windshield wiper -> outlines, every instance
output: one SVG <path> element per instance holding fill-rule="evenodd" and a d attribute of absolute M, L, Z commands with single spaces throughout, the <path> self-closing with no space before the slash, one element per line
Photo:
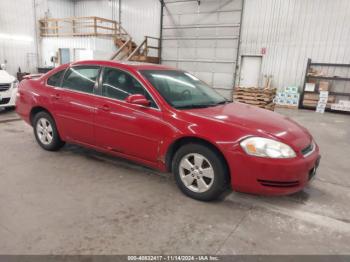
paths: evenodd
<path fill-rule="evenodd" d="M 221 101 L 217 103 L 216 103 L 212 105 L 217 105 L 230 103 L 233 102 L 228 100 L 224 100 L 222 101 Z"/>
<path fill-rule="evenodd" d="M 204 108 L 212 106 L 212 104 L 188 104 L 190 105 L 175 106 L 176 109 L 183 109 L 198 108 Z"/>
<path fill-rule="evenodd" d="M 181 109 L 198 108 L 204 108 L 211 107 L 223 104 L 231 103 L 233 101 L 226 100 L 221 101 L 216 103 L 204 104 L 191 104 L 187 105 L 175 106 L 176 109 Z"/>
<path fill-rule="evenodd" d="M 228 100 L 224 100 L 216 103 L 210 104 L 207 106 L 215 106 L 225 104 L 233 102 Z"/>

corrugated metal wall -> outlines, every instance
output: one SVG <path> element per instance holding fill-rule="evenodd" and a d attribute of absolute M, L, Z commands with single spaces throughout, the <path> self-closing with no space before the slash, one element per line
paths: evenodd
<path fill-rule="evenodd" d="M 119 8 L 119 0 L 74 0 L 74 8 L 75 16 L 98 16 L 119 21 L 119 10 L 121 13 L 120 21 L 122 25 L 134 39 L 136 43 L 141 43 L 144 39 L 144 35 L 159 37 L 160 29 L 160 8 L 161 8 L 159 0 L 121 0 L 121 11 Z"/>
<path fill-rule="evenodd" d="M 141 0 L 143 1 L 135 0 L 121 0 L 121 21 L 122 25 L 136 41 L 139 45 L 144 39 L 144 36 L 148 36 L 159 37 L 160 29 L 160 20 L 161 6 L 159 0 Z"/>
<path fill-rule="evenodd" d="M 118 21 L 119 17 L 119 0 L 74 0 L 74 15 L 79 17 L 80 16 L 96 16 L 114 20 Z"/>
<path fill-rule="evenodd" d="M 335 0 L 331 1 L 321 0 L 245 0 L 240 50 L 240 55 L 249 55 L 260 54 L 262 48 L 266 48 L 266 52 L 263 56 L 261 78 L 265 75 L 273 75 L 273 86 L 280 87 L 302 84 L 307 57 L 319 62 L 350 63 L 350 0 Z M 202 0 L 200 5 L 195 1 L 181 1 L 167 0 L 164 11 L 163 38 L 163 63 L 192 71 L 227 95 L 232 87 L 235 69 L 236 52 L 238 44 L 239 20 L 242 0 Z M 0 1 L 0 63 L 7 59 L 9 71 L 14 74 L 19 66 L 25 71 L 35 71 L 37 50 L 34 26 L 38 24 L 34 19 L 34 13 L 38 19 L 48 15 L 52 17 L 83 16 L 95 15 L 119 20 L 119 0 L 24 0 L 8 1 Z M 121 0 L 121 23 L 139 43 L 143 40 L 144 35 L 159 36 L 160 8 L 159 0 Z M 39 61 L 46 62 L 45 57 Z M 37 10 L 34 12 L 34 2 Z M 107 44 L 106 49 L 111 48 Z M 350 72 L 339 72 L 343 74 Z"/>
<path fill-rule="evenodd" d="M 38 26 L 37 20 L 44 17 L 46 15 L 53 17 L 64 17 L 73 15 L 73 2 L 70 0 L 18 0 L 14 1 L 0 1 L 0 64 L 7 60 L 7 68 L 10 73 L 15 75 L 19 66 L 22 71 L 35 72 L 37 67 L 41 60 L 38 61 L 38 55 L 40 41 L 36 36 L 35 26 Z"/>
<path fill-rule="evenodd" d="M 199 4 L 197 1 L 171 1 L 165 1 L 163 21 L 162 48 L 162 63 L 183 69 L 191 72 L 215 88 L 226 97 L 230 97 L 232 92 L 234 81 L 241 15 L 242 11 L 242 0 L 201 0 Z"/>
<path fill-rule="evenodd" d="M 50 64 L 49 57 L 52 52 L 52 48 L 60 47 L 85 48 L 88 42 L 98 53 L 100 58 L 108 58 L 107 53 L 111 55 L 115 49 L 110 38 L 108 43 L 106 39 L 92 39 L 88 40 L 84 38 L 76 39 L 48 39 L 47 41 L 39 38 L 35 29 L 38 24 L 37 20 L 46 16 L 57 18 L 77 16 L 98 16 L 119 21 L 119 12 L 121 11 L 121 23 L 139 44 L 143 39 L 145 35 L 154 36 L 159 36 L 160 22 L 160 5 L 159 0 L 80 0 L 18 0 L 14 1 L 2 0 L 0 4 L 0 63 L 8 60 L 8 69 L 11 74 L 16 74 L 19 65 L 23 71 L 35 72 L 37 65 L 37 57 L 39 56 L 39 65 Z M 123 3 L 120 11 L 119 9 L 119 2 Z"/>
<path fill-rule="evenodd" d="M 242 26 L 240 55 L 250 55 L 261 54 L 261 49 L 266 47 L 266 54 L 263 55 L 262 64 L 261 81 L 264 75 L 273 75 L 273 85 L 279 88 L 291 85 L 295 85 L 302 86 L 307 60 L 309 58 L 316 62 L 350 63 L 350 0 L 334 0 L 330 1 L 324 0 L 245 0 Z"/>
<path fill-rule="evenodd" d="M 48 16 L 54 18 L 58 18 L 73 17 L 74 15 L 74 2 L 71 0 L 49 0 L 47 1 L 48 9 Z"/>
<path fill-rule="evenodd" d="M 94 59 L 99 59 L 108 60 L 111 55 L 117 50 L 111 38 L 89 37 L 46 37 L 42 39 L 41 45 L 42 61 L 42 65 L 48 66 L 53 64 L 50 61 L 51 56 L 56 56 L 59 48 L 80 49 L 84 49 L 93 51 Z M 71 58 L 74 59 L 73 55 Z"/>
<path fill-rule="evenodd" d="M 19 0 L 15 1 L 0 1 L 0 64 L 7 60 L 7 69 L 11 74 L 15 74 L 19 66 L 23 70 L 30 70 L 36 66 L 36 52 L 34 35 L 33 2 L 26 0 Z"/>

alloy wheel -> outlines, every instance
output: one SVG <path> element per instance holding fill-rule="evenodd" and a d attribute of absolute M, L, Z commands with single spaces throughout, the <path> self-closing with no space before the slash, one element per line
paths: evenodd
<path fill-rule="evenodd" d="M 214 181 L 215 175 L 214 170 L 211 164 L 207 158 L 200 154 L 196 153 L 191 153 L 184 156 L 181 160 L 179 166 L 179 171 L 181 179 L 184 185 L 190 190 L 194 192 L 201 193 L 208 191 L 212 185 Z"/>
<path fill-rule="evenodd" d="M 45 118 L 41 118 L 37 121 L 36 130 L 37 134 L 40 141 L 42 143 L 45 145 L 50 145 L 53 139 L 53 129 L 51 123 Z"/>

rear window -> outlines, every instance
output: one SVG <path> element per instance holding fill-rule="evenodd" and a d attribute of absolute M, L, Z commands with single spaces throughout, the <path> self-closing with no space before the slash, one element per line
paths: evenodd
<path fill-rule="evenodd" d="M 49 77 L 47 81 L 47 85 L 58 87 L 62 86 L 61 85 L 61 80 L 64 74 L 65 70 L 61 70 L 63 71 L 60 71 L 56 73 L 50 77 Z"/>

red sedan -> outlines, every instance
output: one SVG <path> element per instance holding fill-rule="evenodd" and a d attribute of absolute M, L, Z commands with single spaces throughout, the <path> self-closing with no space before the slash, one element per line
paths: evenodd
<path fill-rule="evenodd" d="M 297 123 L 279 114 L 240 103 L 228 101 L 203 82 L 187 72 L 159 65 L 118 63 L 110 61 L 82 61 L 58 67 L 48 73 L 37 78 L 29 76 L 20 83 L 17 101 L 17 113 L 28 123 L 33 126 L 35 138 L 42 148 L 52 151 L 57 150 L 63 146 L 65 142 L 75 143 L 131 160 L 160 170 L 173 172 L 178 186 L 187 195 L 198 200 L 211 200 L 217 198 L 230 186 L 237 191 L 261 194 L 290 194 L 301 190 L 315 174 L 319 159 L 319 149 L 309 132 Z"/>

